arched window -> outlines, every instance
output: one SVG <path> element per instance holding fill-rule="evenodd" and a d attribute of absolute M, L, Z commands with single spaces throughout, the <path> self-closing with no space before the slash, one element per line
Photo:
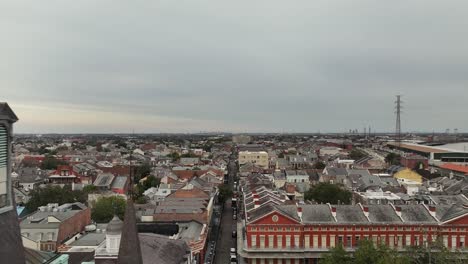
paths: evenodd
<path fill-rule="evenodd" d="M 0 209 L 9 205 L 8 192 L 8 132 L 5 126 L 0 125 Z"/>

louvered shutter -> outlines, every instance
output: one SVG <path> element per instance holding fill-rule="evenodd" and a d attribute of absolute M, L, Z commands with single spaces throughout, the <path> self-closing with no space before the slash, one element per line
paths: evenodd
<path fill-rule="evenodd" d="M 7 185 L 8 181 L 7 177 L 7 173 L 8 153 L 8 135 L 6 127 L 0 125 L 0 208 L 7 206 L 8 204 L 7 193 L 8 195 L 7 189 Z"/>

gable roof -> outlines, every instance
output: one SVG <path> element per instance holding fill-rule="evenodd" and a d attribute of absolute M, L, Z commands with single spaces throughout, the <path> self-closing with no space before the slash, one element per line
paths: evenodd
<path fill-rule="evenodd" d="M 266 205 L 258 208 L 251 211 L 248 216 L 248 222 L 253 223 L 275 212 L 276 212 L 291 220 L 295 222 L 300 223 L 300 219 L 297 214 L 297 210 L 295 205 L 276 205 L 268 204 Z"/>
<path fill-rule="evenodd" d="M 0 120 L 6 120 L 11 122 L 12 123 L 18 121 L 18 118 L 11 108 L 10 108 L 8 104 L 4 102 L 0 102 Z"/>

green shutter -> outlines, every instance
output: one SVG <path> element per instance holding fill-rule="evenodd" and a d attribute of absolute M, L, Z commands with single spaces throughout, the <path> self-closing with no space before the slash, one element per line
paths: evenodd
<path fill-rule="evenodd" d="M 8 147 L 8 136 L 6 128 L 4 126 L 0 126 L 0 167 L 6 167 L 7 165 Z"/>

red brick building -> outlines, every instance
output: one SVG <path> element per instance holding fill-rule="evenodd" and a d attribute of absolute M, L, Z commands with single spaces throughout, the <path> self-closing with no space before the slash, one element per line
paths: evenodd
<path fill-rule="evenodd" d="M 79 202 L 75 203 L 58 206 L 58 204 L 50 204 L 47 206 L 40 207 L 38 211 L 24 219 L 20 224 L 22 237 L 24 246 L 35 250 L 46 251 L 55 251 L 62 243 L 76 234 L 83 231 L 87 225 L 91 223 L 91 210 L 83 204 Z"/>
<path fill-rule="evenodd" d="M 425 157 L 419 155 L 411 154 L 410 155 L 402 156 L 400 160 L 401 165 L 412 169 L 427 169 L 429 165 L 428 163 L 428 159 Z M 419 164 L 422 164 L 422 168 L 418 167 L 421 165 Z"/>
<path fill-rule="evenodd" d="M 352 205 L 333 205 L 325 204 L 303 205 L 276 205 L 270 203 L 251 210 L 245 214 L 246 220 L 244 226 L 238 225 L 238 253 L 250 264 L 301 264 L 318 263 L 323 254 L 340 243 L 350 252 L 355 250 L 360 240 L 372 240 L 375 244 L 383 243 L 396 250 L 402 250 L 407 246 L 424 245 L 438 239 L 450 250 L 467 251 L 466 242 L 468 238 L 468 206 L 453 204 L 430 206 L 421 204 L 413 205 Z"/>

